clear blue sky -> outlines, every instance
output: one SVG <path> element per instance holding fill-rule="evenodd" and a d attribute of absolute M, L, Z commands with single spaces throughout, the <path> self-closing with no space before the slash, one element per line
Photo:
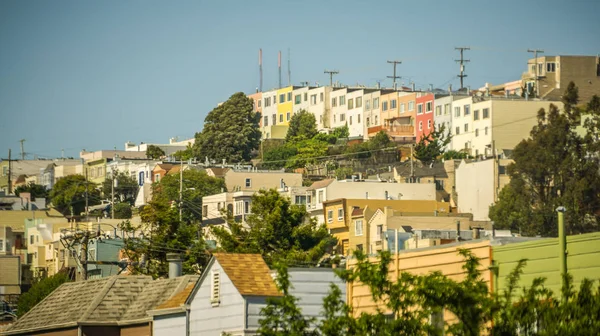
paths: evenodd
<path fill-rule="evenodd" d="M 291 48 L 292 82 L 297 85 L 302 81 L 328 83 L 325 67 L 341 71 L 337 79 L 346 84 L 373 84 L 391 74 L 392 67 L 385 60 L 398 59 L 404 62 L 397 68 L 403 82 L 412 81 L 424 88 L 429 84 L 445 88 L 451 83 L 458 88 L 455 46 L 469 46 L 466 84 L 476 88 L 488 81 L 495 84 L 518 79 L 525 68 L 528 47 L 544 49 L 547 54 L 600 54 L 600 0 L 496 1 L 311 1 L 40 1 L 2 0 L 0 4 L 0 157 L 7 157 L 8 147 L 18 154 L 20 138 L 26 139 L 24 151 L 42 156 L 59 157 L 63 147 L 67 155 L 76 156 L 82 148 L 89 150 L 123 148 L 124 141 L 167 142 L 171 136 L 190 137 L 202 128 L 204 117 L 218 103 L 237 91 L 252 92 L 258 85 L 257 49 L 263 48 L 264 89 L 277 86 L 277 51 L 282 49 L 284 65 L 287 61 L 287 49 Z M 287 71 L 284 66 L 284 84 Z"/>

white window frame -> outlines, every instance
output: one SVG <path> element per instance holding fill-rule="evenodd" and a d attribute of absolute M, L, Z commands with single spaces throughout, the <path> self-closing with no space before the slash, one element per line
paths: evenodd
<path fill-rule="evenodd" d="M 423 103 L 419 103 L 418 105 L 417 103 L 417 114 L 420 115 L 418 114 L 423 114 Z"/>
<path fill-rule="evenodd" d="M 245 187 L 247 188 L 251 188 L 252 186 L 251 178 L 246 178 L 245 181 Z"/>
<path fill-rule="evenodd" d="M 362 219 L 358 219 L 354 221 L 355 229 L 355 236 L 362 236 L 363 234 L 363 221 Z"/>
<path fill-rule="evenodd" d="M 337 209 L 338 215 L 338 220 L 343 220 L 344 213 L 343 208 L 339 208 Z"/>
<path fill-rule="evenodd" d="M 327 213 L 327 219 L 328 223 L 334 222 L 333 221 L 333 210 L 328 210 Z"/>

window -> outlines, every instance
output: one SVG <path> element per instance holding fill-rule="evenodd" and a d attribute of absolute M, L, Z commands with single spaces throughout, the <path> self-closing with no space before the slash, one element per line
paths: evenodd
<path fill-rule="evenodd" d="M 286 121 L 289 121 L 291 116 L 291 113 L 289 112 L 287 112 L 286 117 Z"/>
<path fill-rule="evenodd" d="M 546 72 L 555 72 L 556 67 L 556 63 L 552 62 L 548 62 L 547 64 L 546 62 Z"/>
<path fill-rule="evenodd" d="M 317 96 L 318 95 L 315 94 L 311 95 L 310 99 L 311 98 L 310 102 L 312 106 L 313 105 L 317 104 Z"/>
<path fill-rule="evenodd" d="M 479 130 L 477 129 L 475 129 L 475 137 L 478 137 L 479 133 Z"/>
<path fill-rule="evenodd" d="M 322 91 L 320 94 L 320 102 L 323 102 L 324 100 L 324 94 Z"/>
<path fill-rule="evenodd" d="M 408 104 L 408 109 L 409 111 L 413 111 L 414 110 L 414 106 L 415 102 L 414 101 L 410 101 Z"/>
<path fill-rule="evenodd" d="M 346 104 L 346 97 L 344 96 L 340 96 L 339 99 L 339 105 L 341 106 Z"/>
<path fill-rule="evenodd" d="M 378 240 L 382 240 L 383 236 L 383 225 L 381 224 L 379 225 L 377 225 L 377 229 L 376 238 Z"/>
<path fill-rule="evenodd" d="M 442 114 L 442 107 L 443 106 L 439 105 L 435 107 L 435 115 L 437 116 L 441 116 Z"/>
<path fill-rule="evenodd" d="M 423 104 L 418 104 L 417 107 L 417 114 L 422 114 L 423 112 Z"/>
<path fill-rule="evenodd" d="M 284 103 L 285 101 L 285 94 L 280 94 L 279 99 L 279 103 Z"/>
<path fill-rule="evenodd" d="M 244 212 L 245 214 L 249 214 L 250 213 L 249 209 L 250 211 L 249 205 L 249 201 L 244 201 Z"/>
<path fill-rule="evenodd" d="M 0 251 L 4 251 L 4 244 L 2 239 L 0 239 Z"/>
<path fill-rule="evenodd" d="M 336 122 L 336 116 L 338 116 L 334 114 L 333 116 L 334 118 L 334 122 Z"/>
<path fill-rule="evenodd" d="M 155 182 L 159 182 L 160 180 L 160 174 L 155 174 L 154 181 Z"/>
<path fill-rule="evenodd" d="M 444 115 L 446 115 L 450 114 L 450 104 L 448 103 L 449 104 L 445 104 L 444 107 Z"/>
<path fill-rule="evenodd" d="M 304 93 L 304 101 L 306 102 L 308 99 L 308 94 L 306 93 Z"/>
<path fill-rule="evenodd" d="M 419 121 L 419 131 L 422 131 L 423 129 L 423 122 L 421 121 Z"/>
<path fill-rule="evenodd" d="M 348 99 L 348 109 L 353 109 L 354 107 L 354 99 L 350 98 L 352 99 Z"/>
<path fill-rule="evenodd" d="M 370 119 L 368 116 L 366 119 L 366 126 L 369 127 L 370 125 Z"/>
<path fill-rule="evenodd" d="M 479 120 L 479 110 L 474 110 L 474 112 L 473 119 L 475 120 Z"/>
<path fill-rule="evenodd" d="M 320 203 L 324 202 L 323 201 L 324 191 L 322 190 L 318 192 L 318 198 L 317 202 Z"/>
<path fill-rule="evenodd" d="M 488 127 L 486 126 L 484 130 L 484 134 L 487 135 L 488 135 Z"/>
<path fill-rule="evenodd" d="M 483 112 L 482 118 L 485 119 L 489 118 L 489 108 L 485 108 L 484 107 Z"/>
<path fill-rule="evenodd" d="M 355 220 L 355 236 L 362 236 L 363 234 L 363 220 Z"/>
<path fill-rule="evenodd" d="M 264 101 L 264 105 L 265 107 L 269 107 L 271 105 L 271 101 L 270 96 L 269 98 L 265 98 Z"/>
<path fill-rule="evenodd" d="M 350 116 L 349 119 L 349 125 L 352 125 L 352 116 Z"/>
<path fill-rule="evenodd" d="M 379 98 L 374 98 L 373 100 L 373 104 L 372 108 L 375 109 L 379 109 Z"/>
<path fill-rule="evenodd" d="M 30 235 L 30 245 L 33 245 L 34 243 L 34 235 Z"/>
<path fill-rule="evenodd" d="M 279 122 L 282 123 L 283 121 L 283 114 L 280 114 L 279 117 Z"/>
<path fill-rule="evenodd" d="M 460 107 L 456 107 L 454 108 L 455 112 L 455 117 L 460 117 L 461 115 L 460 111 Z"/>
<path fill-rule="evenodd" d="M 395 99 L 391 100 L 390 104 L 390 108 L 393 109 L 397 108 L 397 101 L 398 100 Z"/>
<path fill-rule="evenodd" d="M 464 132 L 468 132 L 468 125 L 466 122 L 464 125 Z"/>
<path fill-rule="evenodd" d="M 460 127 L 457 126 L 455 130 L 455 134 L 457 135 L 460 134 Z"/>
<path fill-rule="evenodd" d="M 361 114 L 357 115 L 357 123 L 361 123 L 361 115 L 359 115 Z"/>
<path fill-rule="evenodd" d="M 371 106 L 370 107 L 371 100 L 369 99 L 370 100 L 366 100 L 365 103 L 365 110 L 368 111 L 369 111 Z"/>
<path fill-rule="evenodd" d="M 275 105 L 277 102 L 277 97 L 275 94 L 272 98 L 273 105 Z"/>
<path fill-rule="evenodd" d="M 338 208 L 337 212 L 338 216 L 338 220 L 343 220 L 343 210 L 342 208 Z"/>
<path fill-rule="evenodd" d="M 276 123 L 276 114 L 273 114 L 272 117 L 272 124 L 275 125 Z"/>
<path fill-rule="evenodd" d="M 301 95 L 296 95 L 295 98 L 295 104 L 300 104 L 301 102 L 301 97 L 302 99 Z"/>
<path fill-rule="evenodd" d="M 327 213 L 327 220 L 328 222 L 332 222 L 333 220 L 333 210 L 328 210 Z"/>
<path fill-rule="evenodd" d="M 323 115 L 320 115 L 319 118 L 319 123 L 322 124 L 323 122 Z"/>
<path fill-rule="evenodd" d="M 257 103 L 257 107 L 260 108 L 262 103 L 262 100 L 258 100 Z"/>
<path fill-rule="evenodd" d="M 464 108 L 464 116 L 466 116 L 470 115 L 470 105 L 465 105 Z"/>
<path fill-rule="evenodd" d="M 210 301 L 213 307 L 218 306 L 220 303 L 220 274 L 218 270 L 213 270 L 211 273 L 211 292 Z"/>
<path fill-rule="evenodd" d="M 428 120 L 428 129 L 431 129 L 432 120 L 430 120 L 432 119 Z"/>
<path fill-rule="evenodd" d="M 355 100 L 356 109 L 357 108 L 363 107 L 362 106 L 362 97 L 357 97 Z"/>
<path fill-rule="evenodd" d="M 288 92 L 287 95 L 287 100 L 288 102 L 292 100 L 292 92 Z"/>
<path fill-rule="evenodd" d="M 268 126 L 268 116 L 264 116 L 263 121 L 263 126 Z"/>
<path fill-rule="evenodd" d="M 427 113 L 431 113 L 432 111 L 432 102 L 426 102 L 426 111 Z"/>
<path fill-rule="evenodd" d="M 332 107 L 336 107 L 337 105 L 337 97 L 336 99 L 335 97 L 331 99 L 331 105 Z"/>
<path fill-rule="evenodd" d="M 308 197 L 304 196 L 296 195 L 295 198 L 295 204 L 306 204 L 307 198 Z"/>
<path fill-rule="evenodd" d="M 375 119 L 375 125 L 379 125 L 378 121 L 378 117 L 376 114 Z"/>
<path fill-rule="evenodd" d="M 543 72 L 544 64 L 542 63 L 538 63 L 538 75 L 541 75 Z"/>
<path fill-rule="evenodd" d="M 250 188 L 251 186 L 251 178 L 246 178 L 245 180 L 245 184 L 246 188 Z"/>
<path fill-rule="evenodd" d="M 402 103 L 400 105 L 400 113 L 404 113 L 405 111 L 405 105 L 406 104 Z"/>
<path fill-rule="evenodd" d="M 382 101 L 382 111 L 387 111 L 388 109 L 388 101 L 384 101 L 383 103 Z"/>
<path fill-rule="evenodd" d="M 3 166 L 2 175 L 3 176 L 7 176 L 8 172 L 8 168 L 7 166 Z"/>

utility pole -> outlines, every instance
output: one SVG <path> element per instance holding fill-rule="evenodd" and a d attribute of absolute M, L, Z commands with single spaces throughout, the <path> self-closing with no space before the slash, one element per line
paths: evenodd
<path fill-rule="evenodd" d="M 85 173 L 85 210 L 86 222 L 89 215 L 88 208 L 88 167 L 86 167 L 83 159 L 82 158 L 82 163 L 84 163 Z"/>
<path fill-rule="evenodd" d="M 183 160 L 180 159 L 180 179 L 179 198 L 179 220 L 181 223 L 182 219 L 183 197 Z"/>
<path fill-rule="evenodd" d="M 24 143 L 26 141 L 25 139 L 21 139 L 20 141 L 19 139 L 21 151 L 21 160 L 25 160 Z"/>
<path fill-rule="evenodd" d="M 412 143 L 410 146 L 411 152 L 411 156 L 410 160 L 411 166 L 411 182 L 414 175 L 414 164 L 413 155 L 414 157 L 413 150 L 414 146 Z"/>
<path fill-rule="evenodd" d="M 564 282 L 567 271 L 567 249 L 565 228 L 564 219 L 564 214 L 566 211 L 566 207 L 561 206 L 556 209 L 558 216 L 558 228 L 559 250 L 560 273 L 561 279 L 561 283 L 564 287 Z"/>
<path fill-rule="evenodd" d="M 460 78 L 460 89 L 464 89 L 464 78 L 468 76 L 464 73 L 465 71 L 465 65 L 463 64 L 470 62 L 470 60 L 465 60 L 463 54 L 465 50 L 470 50 L 470 48 L 468 47 L 455 47 L 455 50 L 459 50 L 460 52 L 460 60 L 454 60 L 460 64 L 460 74 L 456 76 Z"/>
<path fill-rule="evenodd" d="M 325 70 L 324 72 L 325 74 L 329 74 L 330 78 L 330 85 L 332 88 L 333 84 L 333 76 L 339 74 L 339 71 L 335 70 Z"/>
<path fill-rule="evenodd" d="M 402 77 L 396 75 L 396 69 L 397 65 L 403 63 L 400 61 L 396 61 L 398 60 L 389 61 L 388 59 L 387 63 L 392 64 L 393 64 L 393 76 L 387 76 L 387 78 L 391 78 L 393 81 L 393 88 L 396 89 L 396 79 L 400 79 Z"/>
<path fill-rule="evenodd" d="M 82 269 L 82 276 L 83 280 L 87 280 L 88 276 L 87 271 L 88 251 L 89 233 L 89 232 L 86 230 L 83 236 L 81 248 L 82 249 L 81 253 L 82 253 L 81 259 Z"/>
<path fill-rule="evenodd" d="M 291 86 L 291 53 L 290 48 L 288 48 L 288 86 Z"/>
<path fill-rule="evenodd" d="M 281 65 L 281 51 L 279 51 L 278 56 L 278 74 L 279 78 L 278 83 L 278 88 L 281 88 L 282 86 L 282 82 Z"/>
<path fill-rule="evenodd" d="M 534 58 L 535 80 L 536 98 L 539 98 L 539 88 L 538 81 L 539 77 L 538 70 L 538 53 L 544 53 L 544 51 L 539 49 L 528 49 L 527 52 L 532 53 L 534 54 Z"/>
<path fill-rule="evenodd" d="M 112 176 L 111 191 L 111 219 L 114 219 L 115 215 L 115 208 L 114 195 L 115 181 L 116 183 L 115 174 L 115 170 L 113 167 L 111 175 Z"/>
<path fill-rule="evenodd" d="M 11 180 L 12 174 L 12 168 L 11 161 L 12 163 L 11 156 L 11 149 L 9 149 L 8 152 L 8 178 L 7 180 L 8 194 L 11 194 L 12 192 L 12 178 Z"/>
<path fill-rule="evenodd" d="M 260 75 L 259 84 L 259 92 L 262 92 L 263 90 L 263 79 L 262 60 L 262 49 L 263 48 L 259 49 L 259 77 Z"/>

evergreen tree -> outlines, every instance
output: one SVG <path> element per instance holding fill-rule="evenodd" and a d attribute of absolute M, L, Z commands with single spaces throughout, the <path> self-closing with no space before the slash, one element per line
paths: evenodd
<path fill-rule="evenodd" d="M 289 123 L 289 127 L 286 136 L 286 141 L 296 141 L 307 140 L 311 139 L 318 133 L 316 127 L 316 120 L 314 115 L 305 110 L 301 110 L 293 115 Z"/>
<path fill-rule="evenodd" d="M 426 165 L 433 163 L 439 157 L 444 154 L 446 148 L 451 141 L 452 137 L 450 131 L 446 132 L 445 125 L 443 125 L 437 129 L 436 127 L 429 133 L 423 136 L 415 146 L 414 151 L 414 157 Z"/>
<path fill-rule="evenodd" d="M 163 149 L 155 145 L 148 145 L 147 147 L 146 154 L 147 158 L 157 160 L 165 156 L 166 155 Z"/>

